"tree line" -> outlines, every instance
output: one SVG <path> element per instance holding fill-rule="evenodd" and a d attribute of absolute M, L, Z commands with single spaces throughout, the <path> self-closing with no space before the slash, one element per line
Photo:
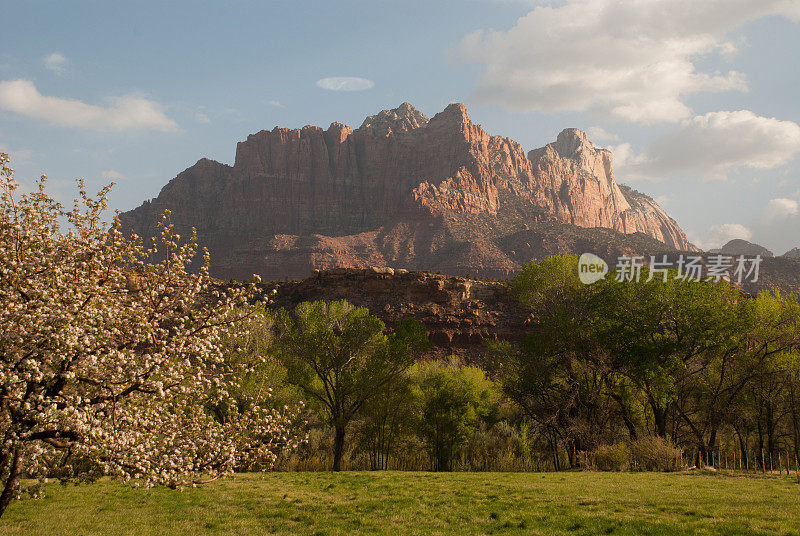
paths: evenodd
<path fill-rule="evenodd" d="M 696 455 L 698 464 L 709 460 L 721 450 L 739 459 L 743 467 L 766 467 L 770 459 L 799 458 L 800 408 L 797 392 L 800 387 L 800 307 L 796 295 L 782 296 L 778 292 L 748 296 L 726 281 L 697 283 L 680 279 L 675 272 L 651 277 L 646 270 L 641 282 L 620 282 L 610 279 L 586 286 L 577 280 L 577 258 L 563 255 L 526 266 L 511 282 L 512 293 L 533 313 L 535 320 L 530 334 L 518 344 L 500 343 L 493 345 L 493 365 L 507 395 L 548 434 L 551 449 L 565 448 L 571 466 L 576 464 L 574 453 L 625 440 L 632 441 L 644 435 L 661 437 Z"/>
<path fill-rule="evenodd" d="M 283 461 L 283 468 L 327 469 L 327 450 L 333 453 L 332 469 L 341 469 L 345 452 L 349 468 L 558 470 L 595 464 L 596 456 L 620 458 L 614 466 L 665 467 L 714 464 L 724 456 L 741 468 L 797 467 L 800 432 L 800 315 L 798 298 L 768 292 L 749 297 L 728 282 L 689 282 L 673 272 L 650 277 L 646 269 L 640 282 L 620 282 L 610 278 L 588 286 L 579 282 L 577 258 L 568 254 L 530 263 L 509 282 L 510 290 L 531 315 L 527 334 L 520 341 L 492 341 L 480 363 L 420 360 L 428 346 L 421 327 L 410 321 L 399 322 L 384 344 L 402 346 L 403 352 L 377 351 L 373 337 L 381 337 L 385 326 L 367 311 L 344 302 L 300 304 L 293 312 L 282 311 L 268 324 L 289 326 L 290 338 L 273 329 L 276 361 L 287 369 L 282 381 L 307 397 L 312 440 Z M 380 369 L 367 355 L 389 359 Z M 647 451 L 662 458 L 657 464 L 648 458 Z M 335 435 L 332 444 L 327 438 L 327 426 Z"/>

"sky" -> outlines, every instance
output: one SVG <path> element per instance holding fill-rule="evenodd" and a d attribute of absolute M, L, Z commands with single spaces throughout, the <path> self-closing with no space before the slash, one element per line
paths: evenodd
<path fill-rule="evenodd" d="M 761 244 L 780 254 L 800 244 L 800 0 L 569 0 L 287 1 L 56 2 L 0 0 L 0 151 L 10 153 L 17 180 L 27 189 L 45 172 L 52 195 L 65 202 L 76 195 L 75 179 L 84 178 L 90 191 L 115 181 L 111 202 L 113 209 L 128 210 L 155 196 L 169 180 L 204 156 L 232 165 L 237 142 L 260 130 L 342 122 L 358 127 L 365 117 L 408 101 L 430 117 L 452 102 L 465 102 L 472 120 L 490 133 L 511 137 L 528 150 L 550 143 L 564 127 L 585 130 L 595 144 L 613 151 L 616 180 L 654 197 L 700 247 L 708 249 L 738 237 Z"/>

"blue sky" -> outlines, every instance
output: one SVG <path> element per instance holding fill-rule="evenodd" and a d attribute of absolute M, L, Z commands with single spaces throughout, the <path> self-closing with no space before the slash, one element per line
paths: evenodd
<path fill-rule="evenodd" d="M 56 194 L 66 200 L 74 196 L 74 178 L 83 177 L 94 190 L 113 179 L 117 182 L 112 198 L 114 208 L 127 210 L 156 195 L 168 180 L 203 156 L 232 164 L 236 142 L 261 129 L 345 122 L 357 127 L 365 117 L 408 100 L 430 117 L 454 101 L 466 102 L 472 119 L 490 133 L 510 136 L 528 149 L 545 145 L 567 126 L 585 129 L 596 144 L 614 151 L 618 180 L 657 198 L 697 244 L 708 248 L 734 237 L 748 238 L 781 253 L 800 244 L 800 103 L 800 0 L 629 0 L 584 0 L 545 2 L 471 0 L 415 2 L 364 1 L 314 2 L 10 2 L 0 1 L 4 30 L 0 35 L 0 149 L 11 154 L 18 180 L 27 185 L 45 171 Z M 325 77 L 359 77 L 370 81 L 362 91 L 334 91 L 316 84 Z"/>

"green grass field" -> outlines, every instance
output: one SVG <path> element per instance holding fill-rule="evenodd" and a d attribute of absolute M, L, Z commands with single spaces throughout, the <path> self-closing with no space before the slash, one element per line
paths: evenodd
<path fill-rule="evenodd" d="M 455 473 L 451 474 L 376 472 L 372 473 L 281 473 L 240 475 L 184 492 L 165 489 L 135 490 L 110 480 L 88 485 L 47 484 L 45 499 L 14 501 L 0 521 L 0 535 L 73 535 L 320 534 L 342 535 L 353 534 L 664 534 L 800 534 L 800 485 L 786 476 L 736 476 L 720 474 L 602 473 Z"/>

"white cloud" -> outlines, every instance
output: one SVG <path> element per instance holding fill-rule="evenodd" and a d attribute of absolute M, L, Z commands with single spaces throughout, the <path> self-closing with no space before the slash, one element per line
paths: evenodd
<path fill-rule="evenodd" d="M 92 105 L 73 99 L 44 96 L 38 91 L 33 82 L 22 79 L 0 82 L 0 108 L 29 117 L 46 120 L 52 124 L 103 131 L 120 131 L 128 129 L 148 129 L 162 131 L 175 131 L 178 125 L 164 114 L 160 105 L 143 97 L 131 95 L 109 99 L 109 105 L 105 106 Z"/>
<path fill-rule="evenodd" d="M 777 198 L 769 201 L 764 210 L 763 219 L 768 223 L 775 223 L 779 221 L 784 220 L 790 217 L 797 216 L 800 208 L 798 201 L 786 198 Z"/>
<path fill-rule="evenodd" d="M 624 180 L 667 178 L 671 175 L 682 174 L 702 179 L 724 179 L 729 171 L 742 168 L 759 169 L 773 169 L 788 164 L 800 151 L 800 125 L 793 122 L 758 116 L 750 110 L 713 112 L 684 121 L 678 129 L 662 136 L 639 154 L 635 154 L 629 144 L 620 144 L 614 148 L 617 174 Z"/>
<path fill-rule="evenodd" d="M 757 241 L 771 244 L 777 253 L 800 246 L 798 239 L 800 235 L 800 203 L 797 199 L 785 198 L 773 198 L 765 205 L 760 215 L 754 222 L 754 230 Z"/>
<path fill-rule="evenodd" d="M 616 135 L 607 131 L 603 128 L 598 126 L 592 126 L 587 129 L 586 133 L 590 140 L 593 142 L 601 143 L 606 142 L 618 141 L 621 139 Z"/>
<path fill-rule="evenodd" d="M 630 143 L 625 142 L 615 145 L 610 145 L 606 147 L 612 153 L 615 173 L 618 177 L 626 180 L 651 179 L 652 177 L 646 176 L 642 170 L 645 164 L 648 160 L 648 156 L 643 153 L 637 153 Z"/>
<path fill-rule="evenodd" d="M 800 3 L 795 0 L 630 0 L 569 0 L 563 4 L 537 6 L 507 31 L 478 31 L 465 37 L 456 49 L 456 55 L 466 61 L 484 64 L 486 68 L 474 93 L 476 102 L 499 104 L 513 111 L 595 111 L 612 118 L 641 123 L 681 121 L 693 115 L 684 101 L 686 96 L 697 93 L 747 89 L 746 76 L 739 72 L 701 72 L 695 64 L 698 58 L 714 54 L 729 58 L 737 47 L 727 38 L 730 33 L 747 22 L 771 15 L 779 15 L 800 21 Z"/>
<path fill-rule="evenodd" d="M 103 170 L 101 173 L 101 177 L 104 179 L 122 179 L 126 177 L 123 174 L 118 172 L 114 170 Z"/>
<path fill-rule="evenodd" d="M 205 113 L 201 112 L 197 112 L 194 117 L 197 122 L 203 124 L 207 124 L 211 122 L 211 119 Z"/>
<path fill-rule="evenodd" d="M 735 223 L 728 223 L 710 227 L 703 236 L 690 236 L 691 240 L 695 245 L 704 250 L 719 248 L 731 240 L 738 239 L 750 240 L 754 233 L 748 228 L 741 224 Z"/>
<path fill-rule="evenodd" d="M 319 87 L 327 90 L 338 91 L 359 91 L 371 89 L 374 85 L 373 81 L 364 78 L 354 77 L 330 77 L 318 80 L 315 84 Z"/>
<path fill-rule="evenodd" d="M 285 108 L 285 106 L 280 102 L 276 100 L 271 100 L 267 103 L 274 107 L 279 108 Z"/>
<path fill-rule="evenodd" d="M 43 65 L 49 70 L 59 75 L 63 75 L 66 73 L 68 65 L 68 59 L 64 55 L 59 52 L 53 52 L 43 58 Z"/>

